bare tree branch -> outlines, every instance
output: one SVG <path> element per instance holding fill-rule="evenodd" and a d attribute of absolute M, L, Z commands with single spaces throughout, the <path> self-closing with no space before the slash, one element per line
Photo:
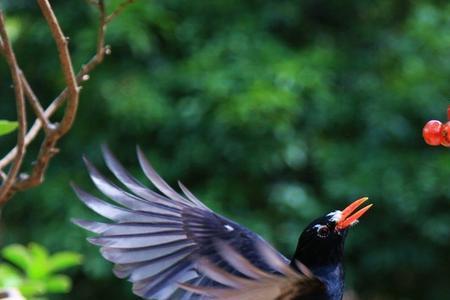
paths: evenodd
<path fill-rule="evenodd" d="M 17 139 L 17 153 L 6 178 L 2 183 L 0 190 L 0 204 L 2 199 L 4 199 L 13 184 L 22 164 L 26 149 L 25 144 L 25 136 L 27 128 L 25 104 L 24 96 L 21 79 L 20 78 L 20 70 L 13 50 L 10 44 L 8 36 L 6 31 L 3 11 L 0 9 L 0 34 L 2 42 L 2 52 L 5 57 L 9 67 L 13 81 L 16 101 L 17 116 L 19 125 Z"/>
<path fill-rule="evenodd" d="M 63 104 L 65 99 L 66 93 L 62 92 L 47 108 L 44 112 L 44 117 L 48 118 Z M 27 133 L 25 137 L 25 145 L 28 146 L 32 142 L 39 132 L 42 127 L 41 120 L 37 119 Z M 17 145 L 7 154 L 0 160 L 0 170 L 4 168 L 9 164 L 10 164 L 17 154 Z"/>
<path fill-rule="evenodd" d="M 52 9 L 48 0 L 38 0 L 38 3 L 45 18 L 50 28 L 58 50 L 60 63 L 61 63 L 63 73 L 68 89 L 68 98 L 65 113 L 60 125 L 57 130 L 59 135 L 65 134 L 71 127 L 75 118 L 79 99 L 79 88 L 76 80 L 68 47 L 68 40 L 64 35 L 57 19 Z"/>
<path fill-rule="evenodd" d="M 25 94 L 37 117 L 39 121 L 43 124 L 43 128 L 46 133 L 48 134 L 50 129 L 52 129 L 52 127 L 39 101 L 39 100 L 32 89 L 28 81 L 22 71 L 20 69 L 20 75 Z M 25 144 L 27 145 L 26 141 Z"/>
<path fill-rule="evenodd" d="M 103 60 L 108 48 L 105 45 L 105 13 L 104 6 L 97 3 L 94 4 L 100 9 L 99 26 L 97 39 L 96 54 L 85 64 L 81 68 L 76 77 L 77 83 L 80 84 L 84 81 L 85 76 L 95 69 Z M 68 95 L 68 90 L 66 87 L 47 108 L 44 112 L 44 116 L 48 118 L 55 113 L 60 106 L 64 103 Z M 27 146 L 36 136 L 42 127 L 42 123 L 40 120 L 36 120 L 26 136 L 25 142 Z M 14 147 L 5 157 L 0 160 L 0 170 L 2 169 L 10 163 L 16 155 L 17 151 L 17 147 Z"/>
<path fill-rule="evenodd" d="M 13 78 L 15 88 L 19 87 L 22 101 L 18 100 L 18 95 L 16 91 L 16 103 L 24 112 L 23 116 L 26 121 L 24 98 L 25 93 L 36 116 L 33 126 L 26 133 L 26 123 L 18 129 L 24 132 L 18 134 L 18 144 L 0 160 L 0 175 L 2 182 L 0 198 L 0 204 L 4 204 L 8 200 L 18 191 L 24 190 L 38 185 L 43 182 L 45 172 L 51 159 L 58 151 L 56 145 L 59 139 L 70 130 L 76 116 L 80 89 L 80 85 L 89 78 L 89 74 L 104 60 L 104 55 L 110 53 L 109 46 L 105 45 L 105 35 L 108 23 L 123 11 L 126 6 L 135 0 L 127 0 L 123 2 L 115 9 L 111 15 L 107 16 L 105 12 L 104 0 L 88 0 L 88 2 L 96 6 L 99 11 L 99 26 L 97 36 L 96 53 L 86 64 L 82 65 L 78 73 L 74 73 L 67 40 L 63 32 L 48 0 L 38 0 L 39 5 L 52 33 L 53 39 L 55 40 L 62 69 L 67 87 L 59 94 L 45 110 L 44 109 L 25 76 L 15 62 L 17 74 Z M 40 147 L 39 153 L 30 174 L 22 173 L 20 177 L 18 174 L 26 147 L 35 139 L 41 128 L 44 128 L 45 136 Z M 51 124 L 49 118 L 66 102 L 64 115 L 60 123 Z M 0 37 L 0 51 L 8 60 L 10 56 L 8 51 L 9 43 L 6 36 L 6 43 L 2 33 Z M 11 171 L 19 158 L 20 162 L 14 174 L 10 172 L 6 174 L 1 170 L 11 164 Z M 6 34 L 3 17 L 0 26 Z M 19 109 L 18 118 L 20 123 Z M 15 53 L 11 50 L 13 57 Z M 14 78 L 18 79 L 17 84 Z M 21 139 L 19 144 L 19 135 Z"/>

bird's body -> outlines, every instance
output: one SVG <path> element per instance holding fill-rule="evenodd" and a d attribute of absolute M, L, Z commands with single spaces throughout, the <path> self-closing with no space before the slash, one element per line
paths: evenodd
<path fill-rule="evenodd" d="M 73 187 L 81 200 L 94 211 L 114 222 L 104 223 L 79 220 L 73 221 L 78 225 L 99 235 L 89 239 L 91 243 L 101 246 L 101 253 L 108 260 L 115 263 L 114 272 L 119 278 L 128 278 L 133 284 L 134 293 L 146 299 L 224 299 L 330 300 L 342 300 L 344 286 L 342 261 L 344 241 L 348 230 L 369 207 L 350 215 L 365 199 L 359 200 L 341 212 L 336 211 L 314 221 L 303 231 L 291 262 L 276 251 L 256 233 L 210 210 L 180 183 L 184 195 L 179 194 L 163 181 L 138 149 L 138 157 L 144 173 L 161 193 L 157 193 L 147 188 L 128 173 L 115 158 L 108 149 L 104 148 L 105 161 L 111 171 L 128 190 L 126 191 L 112 183 L 98 172 L 93 165 L 86 160 L 87 167 L 94 183 L 101 192 L 121 206 L 116 206 L 95 197 L 77 187 Z"/>
<path fill-rule="evenodd" d="M 323 282 L 326 289 L 324 295 L 322 295 L 323 299 L 332 300 L 341 300 L 343 296 L 344 290 L 344 275 L 342 263 L 334 265 L 329 265 L 315 268 L 311 270 L 316 277 L 322 282 Z"/>

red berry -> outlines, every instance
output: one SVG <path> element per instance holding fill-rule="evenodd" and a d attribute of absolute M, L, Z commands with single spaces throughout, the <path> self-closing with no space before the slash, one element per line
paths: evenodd
<path fill-rule="evenodd" d="M 443 137 L 441 130 L 442 130 L 442 124 L 440 121 L 434 120 L 430 120 L 432 121 L 427 122 L 423 129 L 423 135 L 425 142 L 429 145 L 436 146 L 440 145 Z"/>
<path fill-rule="evenodd" d="M 448 117 L 448 121 L 450 121 L 450 105 L 448 105 L 447 111 Z"/>
<path fill-rule="evenodd" d="M 441 145 L 446 147 L 450 147 L 450 121 L 449 121 L 443 125 L 441 131 L 442 140 L 441 141 Z M 449 111 L 450 113 L 450 110 Z"/>

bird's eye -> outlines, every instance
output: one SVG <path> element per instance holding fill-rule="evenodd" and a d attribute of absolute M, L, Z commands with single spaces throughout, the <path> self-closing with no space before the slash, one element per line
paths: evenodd
<path fill-rule="evenodd" d="M 320 227 L 319 227 L 317 231 L 318 236 L 322 238 L 324 238 L 328 237 L 328 236 L 330 232 L 330 230 L 328 226 L 324 225 Z"/>

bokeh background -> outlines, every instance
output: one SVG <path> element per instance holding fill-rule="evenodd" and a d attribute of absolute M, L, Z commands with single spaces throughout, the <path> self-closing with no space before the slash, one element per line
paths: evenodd
<path fill-rule="evenodd" d="M 421 136 L 422 124 L 431 119 L 445 120 L 445 111 L 450 98 L 450 5 L 449 1 L 333 0 L 218 0 L 210 1 L 155 0 L 137 2 L 110 25 L 107 38 L 113 52 L 93 74 L 82 90 L 78 116 L 73 129 L 60 143 L 61 152 L 51 163 L 45 183 L 39 187 L 17 195 L 1 211 L 1 244 L 39 242 L 53 251 L 74 250 L 86 255 L 83 266 L 68 273 L 75 279 L 71 294 L 51 299 L 134 299 L 129 284 L 112 276 L 111 265 L 103 260 L 95 247 L 85 242 L 87 234 L 70 223 L 70 217 L 96 218 L 76 198 L 68 184 L 72 180 L 94 193 L 81 159 L 83 153 L 105 170 L 100 154 L 100 145 L 106 142 L 134 175 L 142 178 L 135 155 L 135 146 L 139 144 L 160 173 L 173 185 L 179 179 L 210 207 L 259 233 L 290 257 L 301 230 L 316 216 L 344 206 L 358 197 L 368 195 L 375 206 L 349 236 L 346 247 L 347 286 L 362 299 L 446 299 L 450 293 L 450 149 L 426 146 Z M 64 85 L 53 41 L 34 0 L 2 0 L 19 62 L 44 103 L 48 104 Z M 95 49 L 97 13 L 85 0 L 53 1 L 57 14 L 67 35 L 76 66 L 87 60 Z M 3 59 L 0 63 L 0 118 L 15 119 L 11 79 Z M 14 134 L 0 139 L 1 156 L 14 144 Z M 31 148 L 27 163 L 31 164 L 36 148 Z M 111 8 L 117 1 L 106 1 Z"/>

